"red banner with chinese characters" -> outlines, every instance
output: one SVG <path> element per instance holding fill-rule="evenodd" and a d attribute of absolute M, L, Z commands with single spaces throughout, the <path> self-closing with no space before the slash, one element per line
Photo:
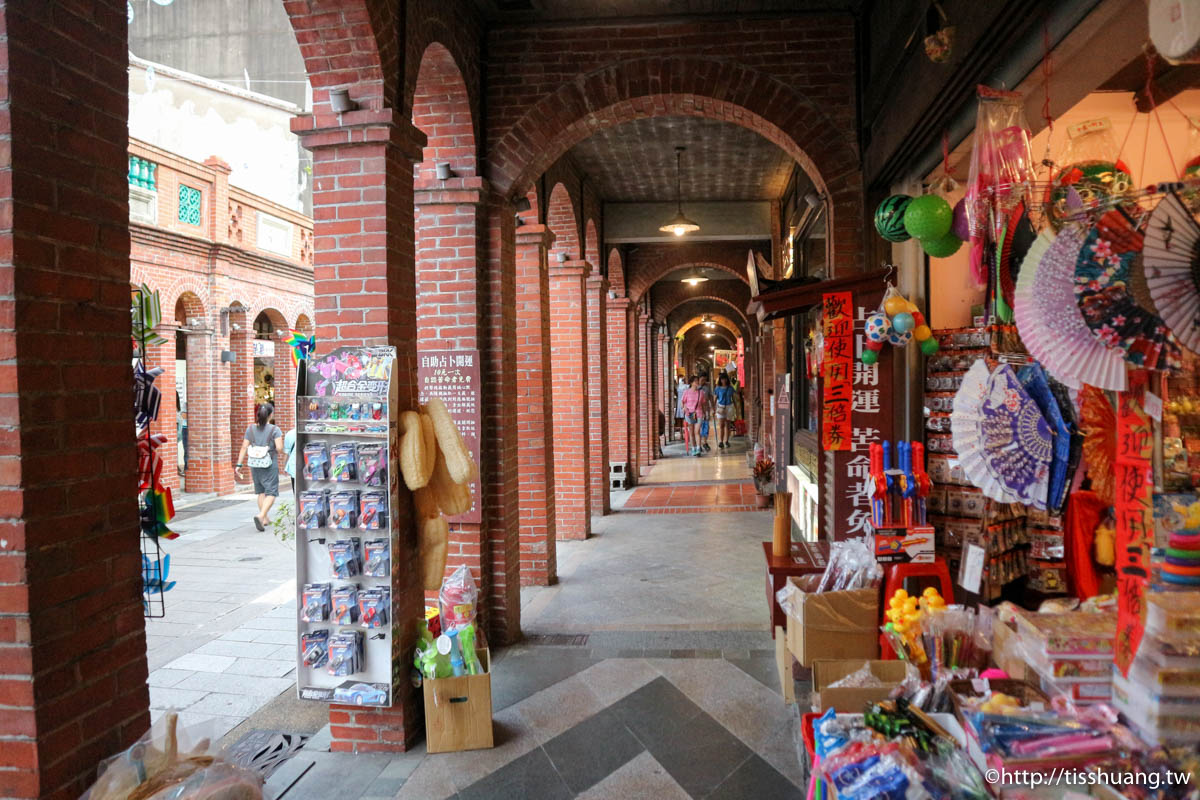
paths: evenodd
<path fill-rule="evenodd" d="M 1117 446 L 1115 469 L 1116 563 L 1118 604 L 1117 634 L 1114 644 L 1114 660 L 1123 675 L 1127 675 L 1143 636 L 1145 619 L 1144 595 L 1149 573 L 1149 553 L 1154 534 L 1152 500 L 1153 480 L 1152 467 L 1153 435 L 1150 420 L 1143 408 L 1145 373 L 1132 373 L 1131 390 L 1118 393 Z"/>
<path fill-rule="evenodd" d="M 828 451 L 851 450 L 854 350 L 853 298 L 851 292 L 836 292 L 822 295 L 824 349 L 822 370 L 824 379 L 822 405 L 822 448 Z"/>

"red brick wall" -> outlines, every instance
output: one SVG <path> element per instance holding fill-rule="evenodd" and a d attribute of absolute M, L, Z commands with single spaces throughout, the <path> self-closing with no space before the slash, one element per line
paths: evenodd
<path fill-rule="evenodd" d="M 76 798 L 86 788 L 98 760 L 132 743 L 149 724 L 144 627 L 140 597 L 135 448 L 132 439 L 126 134 L 127 38 L 124 3 L 101 0 L 84 8 L 62 3 L 13 3 L 0 2 L 4 38 L 0 48 L 0 320 L 0 644 L 0 797 Z"/>
<path fill-rule="evenodd" d="M 517 376 L 517 412 L 520 533 L 520 581 L 522 585 L 550 585 L 557 580 L 555 520 L 553 415 L 549 277 L 547 255 L 554 236 L 544 225 L 527 225 L 517 229 L 516 258 L 517 335 L 516 340 Z"/>
<path fill-rule="evenodd" d="M 552 265 L 559 263 L 557 256 L 564 253 L 567 260 L 579 260 L 583 258 L 580 243 L 578 225 L 574 209 L 574 201 L 569 191 L 563 183 L 557 183 L 550 194 L 547 216 L 547 223 L 556 238 L 553 245 Z"/>
<path fill-rule="evenodd" d="M 608 348 L 607 325 L 608 282 L 597 274 L 591 274 L 586 281 L 587 353 L 589 419 L 588 423 L 589 447 L 590 498 L 592 513 L 600 517 L 611 512 L 609 489 L 608 405 L 610 401 L 610 385 L 611 355 Z"/>
<path fill-rule="evenodd" d="M 551 263 L 549 271 L 551 352 L 553 383 L 554 462 L 556 534 L 559 539 L 584 539 L 590 534 L 592 512 L 589 494 L 589 464 L 588 349 L 585 286 L 587 263 L 580 261 L 568 261 L 562 264 Z"/>
<path fill-rule="evenodd" d="M 653 442 L 656 435 L 651 424 L 651 418 L 653 413 L 652 366 L 653 321 L 651 315 L 643 313 L 638 319 L 638 386 L 637 391 L 639 416 L 638 421 L 638 447 L 640 474 L 644 476 L 653 462 Z"/>

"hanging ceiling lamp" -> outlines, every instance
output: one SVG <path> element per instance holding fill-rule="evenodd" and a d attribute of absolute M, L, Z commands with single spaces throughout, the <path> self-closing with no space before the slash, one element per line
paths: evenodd
<path fill-rule="evenodd" d="M 686 217 L 682 211 L 680 185 L 680 164 L 681 154 L 687 148 L 677 145 L 675 149 L 676 154 L 677 200 L 677 214 L 668 222 L 660 227 L 661 232 L 673 233 L 677 237 L 683 236 L 685 233 L 697 231 L 701 228 L 698 224 Z"/>
<path fill-rule="evenodd" d="M 679 280 L 692 286 L 695 286 L 710 279 L 697 267 L 693 267 Z"/>
<path fill-rule="evenodd" d="M 710 314 L 705 314 L 702 320 L 706 328 L 711 328 L 715 327 L 715 323 L 714 323 Z"/>

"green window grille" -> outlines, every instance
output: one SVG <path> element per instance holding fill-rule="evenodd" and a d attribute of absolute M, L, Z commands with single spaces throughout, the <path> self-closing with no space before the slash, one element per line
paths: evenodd
<path fill-rule="evenodd" d="M 156 176 L 157 164 L 135 156 L 129 156 L 128 184 L 151 191 L 156 191 Z"/>
<path fill-rule="evenodd" d="M 201 222 L 201 190 L 180 184 L 179 191 L 178 221 L 199 226 Z"/>

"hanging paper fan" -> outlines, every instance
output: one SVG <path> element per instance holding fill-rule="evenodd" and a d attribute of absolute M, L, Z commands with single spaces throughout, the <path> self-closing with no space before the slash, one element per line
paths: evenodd
<path fill-rule="evenodd" d="M 1115 461 L 1117 420 L 1112 406 L 1104 392 L 1094 386 L 1086 386 L 1079 392 L 1079 427 L 1084 436 L 1083 447 L 1083 457 L 1094 491 L 1104 503 L 1112 504 L 1114 500 Z"/>
<path fill-rule="evenodd" d="M 1051 391 L 1047 377 L 1041 366 L 1035 363 L 1027 365 L 1018 372 L 1018 379 L 1043 415 L 1050 429 L 1052 440 L 1052 450 L 1046 499 L 1048 509 L 1056 512 L 1060 510 L 1066 498 L 1067 481 L 1071 442 L 1071 434 L 1057 401 Z"/>
<path fill-rule="evenodd" d="M 1137 304 L 1129 288 L 1131 267 L 1137 255 L 1143 248 L 1143 237 L 1125 211 L 1114 208 L 1102 215 L 1099 223 L 1089 229 L 1076 261 L 1075 276 L 1075 294 L 1085 322 L 1097 338 L 1108 346 L 1122 350 L 1126 359 L 1136 367 L 1155 369 L 1178 369 L 1182 366 L 1180 349 L 1175 337 L 1160 318 Z"/>
<path fill-rule="evenodd" d="M 1004 364 L 989 376 L 986 362 L 980 358 L 968 371 L 955 398 L 951 422 L 953 445 L 965 474 L 987 496 L 1001 502 L 1020 502 L 1045 509 L 1052 451 L 1052 436 L 1050 427 L 1037 405 L 1022 386 L 1011 366 Z"/>
<path fill-rule="evenodd" d="M 1029 280 L 1017 302 L 1017 313 L 1026 319 L 1026 326 L 1031 332 L 1031 338 L 1026 338 L 1026 330 L 1019 331 L 1025 344 L 1051 375 L 1071 388 L 1078 389 L 1085 383 L 1113 390 L 1124 390 L 1126 385 L 1125 363 L 1120 352 L 1111 350 L 1094 337 L 1081 315 L 1074 295 L 1074 277 L 1076 260 L 1084 240 L 1083 233 L 1075 226 L 1066 226 L 1053 240 L 1031 276 L 1026 274 L 1031 265 L 1027 262 L 1022 268 L 1018 283 Z M 1037 321 L 1030 323 L 1028 315 L 1035 317 Z"/>
<path fill-rule="evenodd" d="M 1065 424 L 1070 432 L 1069 453 L 1064 492 L 1068 492 L 1081 460 L 1084 438 L 1079 427 L 1079 421 L 1072 392 L 1068 387 L 1057 381 L 1049 379 L 1050 388 Z"/>
<path fill-rule="evenodd" d="M 1167 194 L 1154 209 L 1145 235 L 1144 262 L 1146 280 L 1157 309 L 1181 343 L 1191 351 L 1200 353 L 1200 226 L 1187 210 L 1179 196 L 1173 192 Z"/>

